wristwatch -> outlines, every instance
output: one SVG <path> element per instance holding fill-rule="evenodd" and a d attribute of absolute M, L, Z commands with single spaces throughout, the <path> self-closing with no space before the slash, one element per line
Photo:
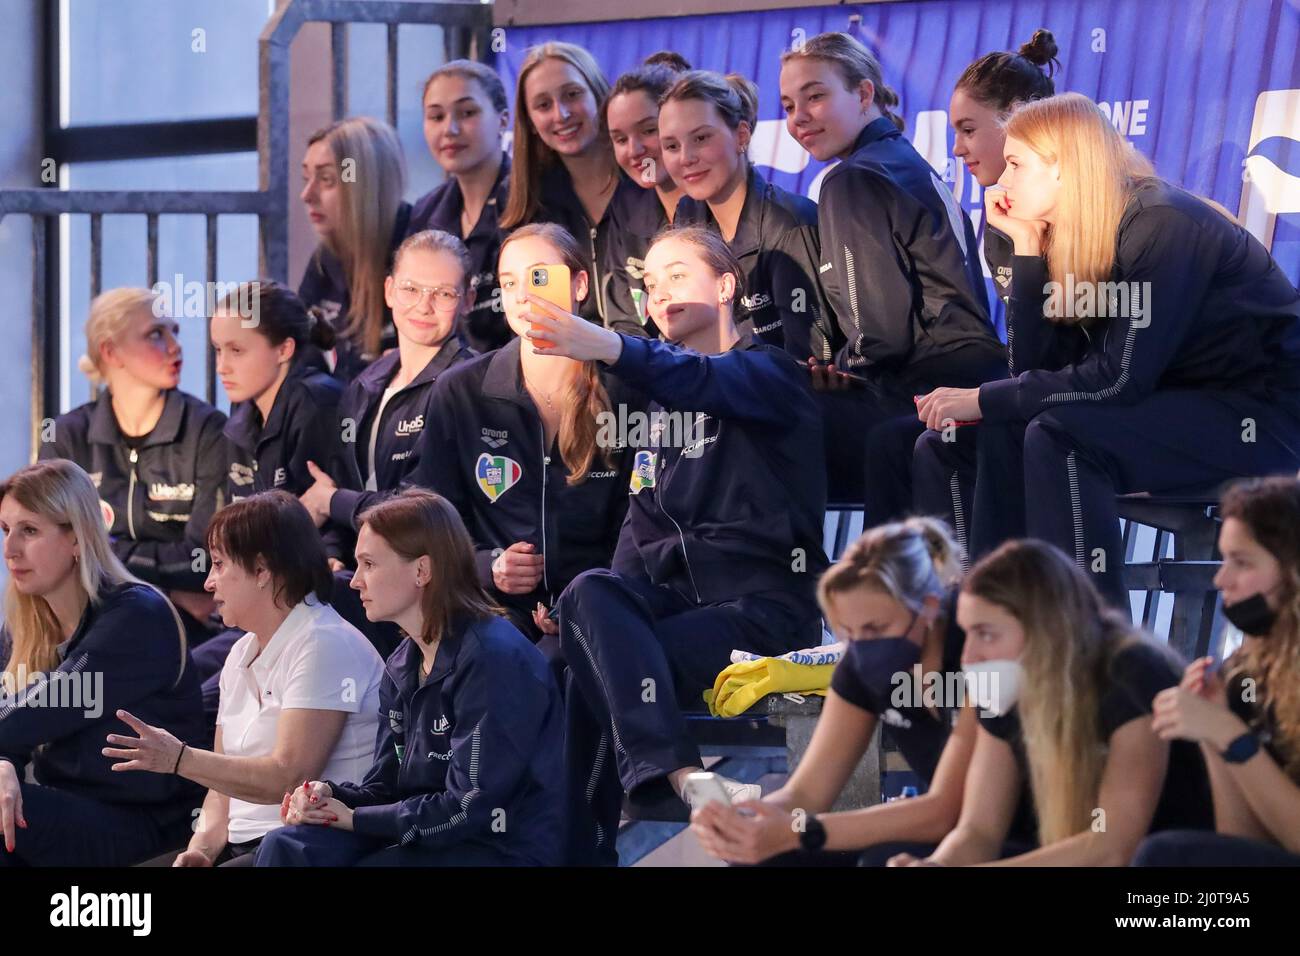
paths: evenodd
<path fill-rule="evenodd" d="M 1258 752 L 1260 745 L 1259 740 L 1254 733 L 1247 731 L 1236 738 L 1222 751 L 1221 756 L 1225 762 L 1236 764 L 1244 763 L 1253 757 Z"/>
<path fill-rule="evenodd" d="M 816 816 L 810 815 L 806 818 L 804 830 L 800 834 L 799 841 L 802 849 L 810 851 L 817 851 L 823 848 L 827 840 L 827 834 L 824 826 Z"/>

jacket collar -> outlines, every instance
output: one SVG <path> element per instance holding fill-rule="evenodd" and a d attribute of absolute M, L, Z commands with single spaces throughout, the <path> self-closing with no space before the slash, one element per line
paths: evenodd
<path fill-rule="evenodd" d="M 236 404 L 222 432 L 240 447 L 251 452 L 260 444 L 276 438 L 282 429 L 287 413 L 288 396 L 297 380 L 319 371 L 306 362 L 293 361 L 287 376 L 278 391 L 269 415 L 265 423 L 260 422 L 260 413 L 254 401 L 248 400 Z"/>
<path fill-rule="evenodd" d="M 424 655 L 417 644 L 419 637 L 409 637 L 388 660 L 386 667 L 395 683 L 410 694 L 420 687 L 419 674 Z M 449 632 L 443 636 L 435 653 L 434 663 L 425 684 L 431 684 L 442 680 L 455 669 L 455 665 L 463 640 L 463 635 L 466 625 L 459 617 L 452 621 Z"/>
<path fill-rule="evenodd" d="M 887 138 L 896 138 L 901 137 L 901 133 L 891 120 L 883 116 L 870 123 L 861 130 L 852 148 L 852 152 L 856 152 L 876 141 Z"/>
<path fill-rule="evenodd" d="M 178 438 L 184 413 L 185 403 L 182 393 L 177 389 L 171 389 L 166 394 L 163 412 L 153 430 L 147 435 L 142 447 L 149 447 L 172 443 Z M 94 444 L 121 445 L 123 436 L 112 407 L 111 396 L 107 389 L 102 389 L 91 414 L 88 436 L 89 441 Z"/>
<path fill-rule="evenodd" d="M 372 362 L 355 379 L 368 396 L 380 395 L 386 389 L 400 367 L 400 350 L 396 350 Z M 401 390 L 404 391 L 428 384 L 449 367 L 466 347 L 458 334 L 453 333 L 444 343 L 437 353 L 413 379 Z"/>
<path fill-rule="evenodd" d="M 516 336 L 503 347 L 493 352 L 482 385 L 482 394 L 488 397 L 511 401 L 528 407 L 532 406 L 531 400 L 527 395 L 523 381 L 520 355 L 522 343 Z"/>
<path fill-rule="evenodd" d="M 462 236 L 460 218 L 464 209 L 463 193 L 457 180 L 453 176 L 447 180 L 447 187 L 442 193 L 429 215 L 427 228 L 436 228 L 457 236 Z M 497 222 L 501 205 L 505 198 L 505 186 L 510 170 L 511 161 L 508 153 L 503 152 L 495 181 L 479 218 L 468 235 L 461 237 L 464 241 L 480 236 L 494 234 L 497 230 Z"/>
<path fill-rule="evenodd" d="M 760 249 L 763 232 L 763 220 L 767 204 L 772 200 L 772 188 L 751 163 L 748 170 L 746 181 L 746 195 L 739 217 L 735 234 L 728 244 L 733 253 L 739 258 L 755 253 Z M 705 223 L 720 231 L 717 221 L 707 202 L 683 197 L 681 202 L 693 204 L 689 206 L 679 206 L 679 213 L 675 221 L 686 221 L 686 217 Z"/>

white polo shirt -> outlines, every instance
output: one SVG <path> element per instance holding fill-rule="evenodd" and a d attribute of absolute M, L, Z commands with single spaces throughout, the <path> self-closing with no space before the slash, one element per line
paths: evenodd
<path fill-rule="evenodd" d="M 217 721 L 222 732 L 224 753 L 237 756 L 268 756 L 275 746 L 279 716 L 286 709 L 340 710 L 348 713 L 341 736 L 318 779 L 359 782 L 373 763 L 378 720 L 379 689 L 384 663 L 370 642 L 331 607 L 309 599 L 294 608 L 259 655 L 256 634 L 246 633 L 231 649 L 220 676 L 220 698 Z M 236 844 L 251 841 L 282 825 L 279 801 L 269 806 L 230 798 L 229 841 Z"/>

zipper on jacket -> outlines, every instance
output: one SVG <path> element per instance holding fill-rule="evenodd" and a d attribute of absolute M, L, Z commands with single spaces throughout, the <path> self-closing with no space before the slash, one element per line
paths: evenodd
<path fill-rule="evenodd" d="M 666 509 L 662 493 L 658 498 L 659 507 L 664 514 L 674 525 L 678 532 L 683 554 L 683 558 L 697 603 L 703 603 L 699 593 L 697 585 L 693 575 L 693 570 L 690 565 L 685 539 L 680 525 Z M 666 473 L 661 491 L 666 492 L 668 477 Z"/>
<path fill-rule="evenodd" d="M 546 537 L 546 517 L 547 475 L 551 460 L 546 443 L 544 422 L 539 421 L 539 429 L 541 436 L 543 450 L 542 495 L 541 523 L 542 541 L 543 569 L 542 584 L 550 597 L 550 592 L 547 571 L 547 563 L 546 556 L 548 552 Z"/>
<path fill-rule="evenodd" d="M 137 473 L 138 449 L 131 449 L 129 459 L 131 463 L 131 471 L 129 476 L 127 506 L 127 517 L 128 533 L 133 540 L 137 538 L 133 519 L 135 490 L 137 482 Z"/>
<path fill-rule="evenodd" d="M 595 296 L 598 313 L 602 326 L 608 328 L 608 320 L 603 295 L 597 247 L 598 228 L 594 226 L 590 228 L 590 245 L 592 257 Z"/>

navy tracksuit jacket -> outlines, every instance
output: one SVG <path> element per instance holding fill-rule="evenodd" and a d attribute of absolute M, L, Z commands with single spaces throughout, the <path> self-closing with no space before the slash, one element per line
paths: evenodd
<path fill-rule="evenodd" d="M 744 286 L 734 313 L 738 329 L 747 323 L 761 342 L 786 348 L 799 362 L 824 351 L 825 307 L 817 277 L 821 256 L 818 234 L 818 205 L 805 197 L 794 194 L 764 180 L 752 165 L 748 170 L 747 189 L 736 232 L 727 244 L 744 269 Z M 708 204 L 683 195 L 675 214 L 674 224 L 700 224 L 718 228 Z"/>
<path fill-rule="evenodd" d="M 402 389 L 391 397 L 383 411 L 375 441 L 374 459 L 376 491 L 365 490 L 369 470 L 370 442 L 376 415 L 384 393 L 400 369 L 400 354 L 395 351 L 375 361 L 354 379 L 344 392 L 339 408 L 339 446 L 336 450 L 337 473 L 332 475 L 338 487 L 330 502 L 330 519 L 342 528 L 354 528 L 359 514 L 386 494 L 395 491 L 417 467 L 422 435 L 429 418 L 435 381 L 444 372 L 476 354 L 454 337 L 447 340 L 434 358 Z M 350 554 L 345 561 L 352 564 Z"/>
<path fill-rule="evenodd" d="M 559 692 L 541 654 L 508 621 L 496 617 L 471 622 L 458 618 L 440 644 L 427 680 L 420 682 L 421 651 L 408 637 L 388 659 L 380 688 L 380 720 L 374 765 L 360 783 L 328 781 L 334 796 L 354 811 L 352 834 L 304 824 L 271 832 L 259 847 L 258 865 L 349 865 L 378 852 L 375 864 L 445 865 L 459 862 L 506 865 L 559 865 L 565 840 L 562 750 L 563 719 Z"/>
<path fill-rule="evenodd" d="M 530 618 L 538 602 L 550 607 L 573 578 L 586 569 L 610 566 L 626 507 L 632 450 L 616 448 L 608 464 L 597 456 L 586 479 L 572 486 L 567 480 L 568 470 L 556 446 L 544 448 L 542 421 L 523 383 L 518 338 L 504 348 L 469 360 L 439 378 L 418 452 L 419 462 L 409 482 L 439 492 L 458 509 L 474 542 L 480 580 L 524 633 L 540 637 Z M 491 567 L 499 552 L 516 542 L 530 542 L 545 557 L 544 574 L 536 590 L 524 595 L 505 594 L 495 588 Z M 644 409 L 644 399 L 608 376 L 605 383 L 616 418 L 620 406 L 631 412 Z"/>
<path fill-rule="evenodd" d="M 512 335 L 506 322 L 496 274 L 500 247 L 504 234 L 498 223 L 500 209 L 504 207 L 509 191 L 510 155 L 503 152 L 496 181 L 478 219 L 468 236 L 462 235 L 461 217 L 464 210 L 463 198 L 458 181 L 452 177 L 415 202 L 407 228 L 407 236 L 429 229 L 442 231 L 463 240 L 471 260 L 469 284 L 475 295 L 474 303 L 461 325 L 461 333 L 470 347 L 481 353 L 506 345 Z"/>
<path fill-rule="evenodd" d="M 670 224 L 655 188 L 639 188 L 633 189 L 618 189 L 612 199 L 610 214 L 613 220 L 605 252 L 607 260 L 601 271 L 607 276 L 606 312 L 609 326 L 622 332 L 634 327 L 641 327 L 649 337 L 658 337 L 659 331 L 648 314 L 648 300 L 644 285 L 645 256 L 655 235 Z"/>
<path fill-rule="evenodd" d="M 1112 281 L 1124 284 L 1128 309 L 1117 285 L 1098 296 L 1109 314 L 1064 327 L 1044 317 L 1045 264 L 1015 256 L 1007 324 L 1015 343 L 1017 376 L 980 386 L 981 425 L 971 533 L 972 557 L 979 557 L 1004 540 L 1029 534 L 1055 543 L 1080 563 L 1116 605 L 1127 605 L 1121 572 L 1124 559 L 1113 498 L 1117 492 L 1211 493 L 1235 477 L 1296 471 L 1300 464 L 1300 295 L 1256 238 L 1193 195 L 1155 179 L 1138 188 L 1121 219 Z M 916 444 L 916 468 L 931 489 L 957 480 L 947 448 L 932 431 Z M 944 500 L 921 501 L 926 510 L 944 511 Z"/>
<path fill-rule="evenodd" d="M 821 545 L 825 500 L 820 416 L 805 371 L 787 352 L 757 342 L 747 329 L 739 343 L 721 355 L 705 356 L 657 341 L 623 336 L 622 354 L 610 371 L 653 397 L 652 411 L 678 414 L 651 425 L 648 447 L 638 448 L 628 511 L 612 570 L 589 570 L 571 583 L 559 602 L 560 647 L 571 674 L 566 703 L 566 761 L 570 790 L 570 863 L 611 863 L 623 791 L 652 802 L 662 794 L 665 774 L 701 762 L 681 711 L 704 708 L 700 694 L 727 664 L 733 648 L 772 656 L 820 642 L 820 618 L 814 596 L 815 582 L 827 563 Z"/>
<path fill-rule="evenodd" d="M 223 432 L 228 440 L 229 465 L 228 496 L 231 503 L 263 491 L 279 489 L 299 496 L 315 482 L 306 466 L 309 459 L 330 475 L 339 470 L 335 458 L 341 433 L 337 408 L 342 387 L 338 380 L 302 360 L 295 362 L 277 394 L 266 422 L 252 399 L 234 404 Z M 322 533 L 328 556 L 345 560 L 349 556 L 350 536 L 345 529 L 326 527 Z"/>
<path fill-rule="evenodd" d="M 177 389 L 167 392 L 161 418 L 137 450 L 127 446 L 115 416 L 110 393 L 105 389 L 97 400 L 78 407 L 55 419 L 54 442 L 41 444 L 39 459 L 63 458 L 75 462 L 87 472 L 98 489 L 114 552 L 134 575 L 166 589 L 201 592 L 207 571 L 194 569 L 194 550 L 204 548 L 208 522 L 226 500 L 226 445 L 222 432 L 227 416 L 206 403 Z"/>
<path fill-rule="evenodd" d="M 820 278 L 835 321 L 827 324 L 828 347 L 816 356 L 868 381 L 845 392 L 820 392 L 826 424 L 826 457 L 831 500 L 865 504 L 867 526 L 901 517 L 911 506 L 911 448 L 924 428 L 916 416 L 913 397 L 942 386 L 973 387 L 1007 375 L 1005 351 L 992 329 L 974 229 L 945 184 L 889 119 L 882 117 L 864 127 L 849 157 L 826 174 L 819 196 Z"/>
<path fill-rule="evenodd" d="M 351 302 L 349 280 L 342 263 L 322 242 L 314 252 L 305 269 L 297 293 L 307 308 L 315 308 L 334 328 L 338 337 L 333 353 L 333 367 L 322 351 L 314 345 L 307 345 L 302 350 L 303 359 L 318 370 L 332 374 L 344 383 L 349 382 L 378 356 L 366 353 L 362 343 L 350 340 L 346 333 Z M 388 250 L 389 263 L 407 232 L 412 210 L 411 204 L 403 202 L 399 206 Z M 379 349 L 379 355 L 398 344 L 390 310 L 385 306 Z"/>
<path fill-rule="evenodd" d="M 28 829 L 18 831 L 17 856 L 32 865 L 131 865 L 160 852 L 187 832 L 191 812 L 202 800 L 202 790 L 186 779 L 173 775 L 110 769 L 116 761 L 102 755 L 108 733 L 137 736 L 115 713 L 122 708 L 150 725 L 163 727 L 181 740 L 197 745 L 206 738 L 198 681 L 190 661 L 185 639 L 166 600 L 150 585 L 131 583 L 103 589 L 96 604 L 88 605 L 72 637 L 59 647 L 59 665 L 41 680 L 0 700 L 0 758 L 14 764 L 20 781 L 29 762 L 40 788 L 24 787 Z M 10 659 L 10 637 L 0 632 L 0 661 Z M 70 680 L 81 687 L 80 701 L 71 694 Z"/>

